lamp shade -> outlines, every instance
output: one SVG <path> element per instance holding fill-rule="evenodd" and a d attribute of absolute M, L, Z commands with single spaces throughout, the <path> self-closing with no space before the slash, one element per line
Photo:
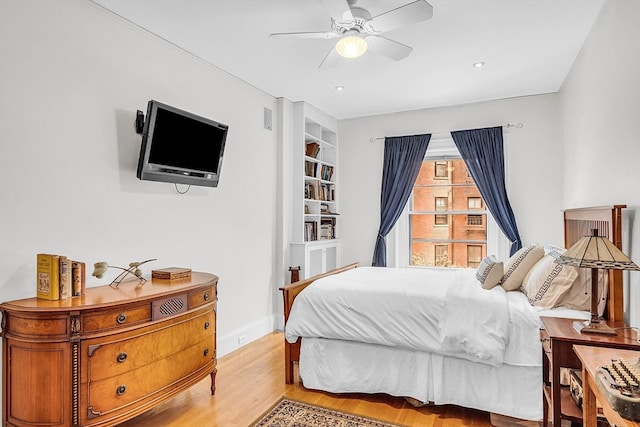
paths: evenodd
<path fill-rule="evenodd" d="M 556 263 L 569 265 L 577 267 L 586 268 L 629 270 L 640 270 L 640 268 L 634 263 L 607 238 L 598 235 L 598 230 L 594 228 L 592 236 L 585 236 L 577 242 L 562 255 L 555 260 Z"/>
<path fill-rule="evenodd" d="M 335 48 L 338 54 L 343 57 L 348 58 L 356 58 L 362 55 L 367 51 L 368 45 L 366 41 L 356 32 L 354 33 L 348 33 L 339 40 L 336 44 Z"/>

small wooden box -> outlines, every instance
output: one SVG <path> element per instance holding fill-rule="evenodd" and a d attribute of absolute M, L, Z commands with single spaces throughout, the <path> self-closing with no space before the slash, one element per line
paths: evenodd
<path fill-rule="evenodd" d="M 167 268 L 152 270 L 152 279 L 171 280 L 183 280 L 191 278 L 191 269 L 188 268 L 172 267 Z"/>

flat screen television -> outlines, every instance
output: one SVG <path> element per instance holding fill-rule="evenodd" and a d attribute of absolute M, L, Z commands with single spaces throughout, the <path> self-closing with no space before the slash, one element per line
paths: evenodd
<path fill-rule="evenodd" d="M 143 126 L 141 147 L 137 171 L 137 177 L 141 180 L 146 180 L 212 187 L 218 187 L 224 151 L 228 130 L 228 126 L 220 123 L 150 99 L 147 108 L 147 113 Z"/>

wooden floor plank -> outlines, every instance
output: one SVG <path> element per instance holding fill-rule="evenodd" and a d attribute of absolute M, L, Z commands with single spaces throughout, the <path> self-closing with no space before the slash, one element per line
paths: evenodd
<path fill-rule="evenodd" d="M 472 425 L 482 427 L 491 426 L 489 413 L 457 407 L 452 405 L 415 408 L 402 399 L 385 395 L 366 395 L 358 394 L 340 395 L 304 389 L 299 383 L 286 385 L 284 381 L 284 339 L 282 333 L 274 332 L 241 348 L 219 359 L 216 381 L 216 396 L 211 396 L 209 391 L 210 383 L 208 378 L 153 409 L 121 425 L 123 427 L 161 426 L 172 427 L 246 427 L 264 413 L 283 396 L 305 402 L 398 424 L 423 427 Z"/>

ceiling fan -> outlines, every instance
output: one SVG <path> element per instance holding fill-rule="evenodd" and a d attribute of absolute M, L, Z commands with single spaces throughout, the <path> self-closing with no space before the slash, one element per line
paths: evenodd
<path fill-rule="evenodd" d="M 272 33 L 269 37 L 283 38 L 287 37 L 306 38 L 339 39 L 335 46 L 326 56 L 320 64 L 319 68 L 327 68 L 335 66 L 341 57 L 350 58 L 359 57 L 368 50 L 385 56 L 395 60 L 400 60 L 408 56 L 413 51 L 411 47 L 395 41 L 379 36 L 383 33 L 401 27 L 413 24 L 429 19 L 433 16 L 433 8 L 426 0 L 417 0 L 373 17 L 366 9 L 356 6 L 357 0 L 321 0 L 331 16 L 331 31 L 322 32 Z"/>

